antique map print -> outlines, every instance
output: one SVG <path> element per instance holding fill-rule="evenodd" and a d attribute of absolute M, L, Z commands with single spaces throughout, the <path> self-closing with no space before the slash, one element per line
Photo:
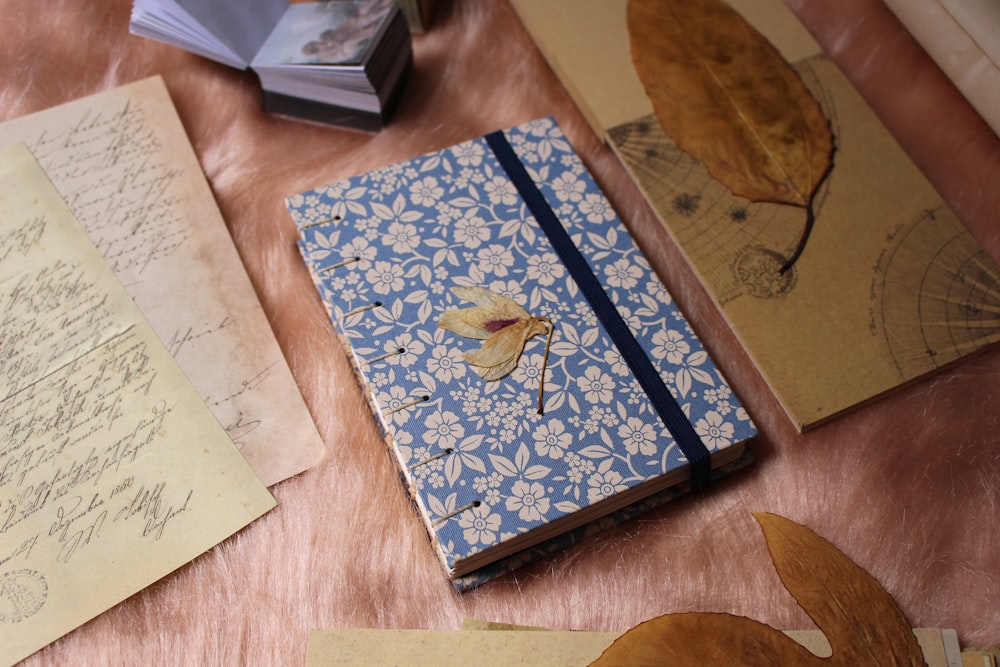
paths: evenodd
<path fill-rule="evenodd" d="M 815 226 L 801 256 L 788 271 L 780 271 L 801 238 L 807 213 L 792 206 L 750 202 L 736 196 L 708 174 L 704 165 L 679 149 L 659 125 L 632 64 L 626 20 L 628 0 L 576 2 L 569 12 L 565 0 L 513 1 L 525 25 L 596 131 L 607 139 L 716 303 L 797 428 L 806 429 L 995 342 L 1000 336 L 1000 272 L 850 84 L 780 0 L 729 2 L 791 62 L 829 120 L 836 144 L 832 170 L 815 195 Z M 587 61 L 589 45 L 601 40 L 600 64 Z"/>
<path fill-rule="evenodd" d="M 735 196 L 706 173 L 702 165 L 677 148 L 651 116 L 610 129 L 607 137 L 648 198 L 797 425 L 807 427 L 979 349 L 1000 339 L 1000 270 L 972 238 L 828 58 L 818 55 L 800 63 L 798 68 L 831 119 L 839 146 L 831 176 L 816 197 L 816 226 L 801 258 L 788 272 L 779 270 L 798 243 L 805 217 L 803 211 L 778 204 L 756 203 Z"/>

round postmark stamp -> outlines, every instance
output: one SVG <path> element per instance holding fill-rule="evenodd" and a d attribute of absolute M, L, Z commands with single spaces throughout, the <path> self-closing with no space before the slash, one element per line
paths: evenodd
<path fill-rule="evenodd" d="M 781 270 L 786 258 L 776 251 L 760 246 L 751 246 L 744 249 L 736 258 L 733 265 L 734 277 L 749 295 L 764 299 L 784 298 L 795 285 L 795 276 L 794 267 L 782 274 Z"/>
<path fill-rule="evenodd" d="M 37 571 L 25 568 L 8 572 L 0 576 L 0 623 L 17 623 L 37 613 L 42 607 L 46 601 L 48 589 L 44 577 Z"/>

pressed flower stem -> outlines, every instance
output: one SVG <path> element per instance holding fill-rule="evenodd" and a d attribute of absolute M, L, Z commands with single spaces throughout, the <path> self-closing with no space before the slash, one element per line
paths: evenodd
<path fill-rule="evenodd" d="M 538 398 L 537 412 L 540 416 L 544 414 L 543 405 L 543 398 L 545 374 L 547 366 L 547 360 L 554 331 L 554 326 L 550 319 L 546 317 L 536 317 L 536 321 L 542 322 L 547 325 L 548 331 L 546 345 L 543 357 L 543 364 L 540 376 Z"/>

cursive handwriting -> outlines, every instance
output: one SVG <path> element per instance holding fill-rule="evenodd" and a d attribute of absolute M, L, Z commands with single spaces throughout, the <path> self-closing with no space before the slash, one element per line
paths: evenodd
<path fill-rule="evenodd" d="M 32 551 L 39 541 L 40 534 L 36 534 L 24 540 L 18 545 L 8 554 L 0 557 L 0 568 L 9 562 L 19 557 L 25 560 L 29 559 Z"/>
<path fill-rule="evenodd" d="M 86 111 L 71 125 L 61 130 L 44 132 L 30 143 L 31 150 L 59 187 L 64 199 L 84 226 L 105 259 L 126 284 L 140 280 L 144 271 L 153 263 L 169 256 L 184 245 L 192 235 L 188 225 L 177 216 L 176 206 L 180 199 L 174 186 L 182 174 L 160 157 L 163 149 L 140 104 L 126 102 L 114 112 Z"/>
<path fill-rule="evenodd" d="M 142 521 L 142 536 L 159 540 L 163 535 L 168 523 L 180 515 L 188 511 L 190 502 L 193 495 L 193 490 L 187 490 L 183 502 L 170 501 L 164 497 L 166 482 L 159 482 L 150 487 L 144 485 L 139 488 L 129 503 L 122 505 L 114 517 L 113 522 L 129 521 L 138 518 Z"/>
<path fill-rule="evenodd" d="M 132 329 L 0 402 L 0 536 L 51 505 L 54 518 L 46 538 L 58 541 L 63 563 L 79 550 L 99 538 L 104 519 L 100 512 L 105 502 L 128 489 L 134 482 L 129 469 L 164 433 L 174 408 L 152 395 L 157 372 L 150 366 L 147 346 Z"/>
<path fill-rule="evenodd" d="M 27 221 L 23 224 L 5 232 L 0 232 L 0 262 L 11 257 L 15 254 L 26 255 L 38 243 L 45 231 L 46 222 L 44 217 L 38 216 Z"/>
<path fill-rule="evenodd" d="M 242 380 L 237 390 L 220 398 L 216 398 L 212 396 L 205 396 L 205 401 L 209 407 L 213 407 L 236 400 L 241 396 L 252 391 L 264 383 L 269 378 L 271 366 L 269 366 L 248 380 Z"/>
<path fill-rule="evenodd" d="M 210 325 L 206 323 L 200 328 L 196 330 L 193 326 L 189 326 L 184 330 L 177 329 L 167 343 L 167 347 L 171 355 L 176 358 L 184 347 L 189 343 L 197 341 L 213 334 L 232 324 L 231 316 L 227 315 L 216 325 Z"/>
<path fill-rule="evenodd" d="M 62 202 L 48 177 L 23 143 L 0 151 L 0 255 L 7 258 L 0 264 L 0 563 L 6 600 L 0 600 L 0 644 L 10 659 L 8 648 L 30 652 L 161 577 L 223 539 L 274 504 L 259 480 L 233 447 L 139 309 Z M 113 159 L 126 159 L 124 149 Z M 82 142 L 73 150 L 89 150 Z"/>
<path fill-rule="evenodd" d="M 89 501 L 79 495 L 64 499 L 55 509 L 55 519 L 48 530 L 48 537 L 55 539 L 61 546 L 56 557 L 57 562 L 67 563 L 77 550 L 88 545 L 99 537 L 108 513 L 106 509 L 100 509 L 106 504 L 100 492 L 91 495 Z"/>
<path fill-rule="evenodd" d="M 0 397 L 14 393 L 40 378 L 54 368 L 73 360 L 78 350 L 91 346 L 94 342 L 114 336 L 123 326 L 111 314 L 106 295 L 87 280 L 80 264 L 57 259 L 0 284 L 0 351 Z"/>
<path fill-rule="evenodd" d="M 260 424 L 260 420 L 248 418 L 243 412 L 240 412 L 236 421 L 230 424 L 226 425 L 225 429 L 230 438 L 238 448 L 242 449 L 245 444 L 245 437 L 256 430 Z"/>

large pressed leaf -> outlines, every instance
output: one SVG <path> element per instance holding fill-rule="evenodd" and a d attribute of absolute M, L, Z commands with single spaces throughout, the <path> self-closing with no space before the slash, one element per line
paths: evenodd
<path fill-rule="evenodd" d="M 700 667 L 712 665 L 739 665 L 743 667 L 772 667 L 780 665 L 820 666 L 826 664 L 786 635 L 766 625 L 741 616 L 710 613 L 684 613 L 656 617 L 637 626 L 620 637 L 595 661 L 591 663 L 591 667 L 653 666 L 676 667 Z"/>
<path fill-rule="evenodd" d="M 891 597 L 872 576 L 815 533 L 785 518 L 772 514 L 754 514 L 764 533 L 774 566 L 783 584 L 827 637 L 836 654 L 841 652 L 859 659 L 852 664 L 895 665 L 924 665 L 921 652 L 909 625 Z M 871 656 L 870 660 L 860 661 L 866 655 Z"/>
<path fill-rule="evenodd" d="M 773 562 L 783 583 L 824 633 L 833 649 L 829 658 L 817 657 L 781 632 L 765 624 L 740 616 L 716 613 L 685 613 L 664 615 L 647 621 L 624 633 L 590 667 L 651 666 L 740 665 L 750 667 L 789 665 L 808 667 L 895 667 L 925 665 L 916 637 L 887 592 L 869 575 L 828 542 L 802 526 L 779 516 L 761 513 L 755 515 L 764 533 Z"/>
<path fill-rule="evenodd" d="M 789 204 L 807 209 L 807 233 L 813 219 L 812 204 L 815 194 L 832 166 L 834 140 L 828 119 L 801 79 L 771 43 L 723 0 L 628 0 L 627 17 L 633 64 L 665 132 L 680 148 L 703 163 L 710 174 L 737 195 L 753 201 Z"/>

